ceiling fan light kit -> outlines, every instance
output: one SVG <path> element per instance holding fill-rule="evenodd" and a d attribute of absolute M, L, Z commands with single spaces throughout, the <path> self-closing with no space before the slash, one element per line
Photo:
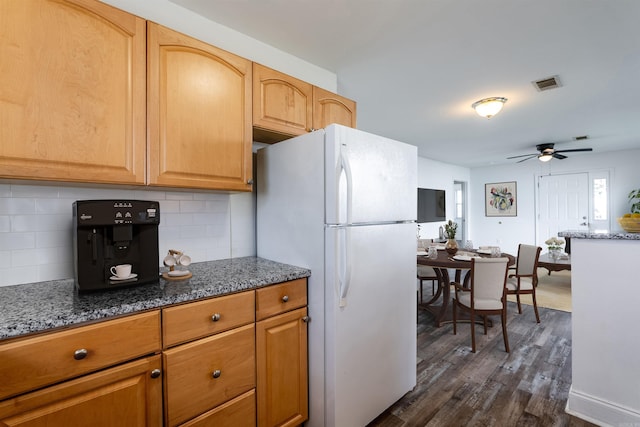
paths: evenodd
<path fill-rule="evenodd" d="M 472 104 L 472 108 L 474 108 L 478 115 L 482 117 L 489 118 L 493 117 L 501 111 L 507 98 L 502 97 L 488 97 L 475 102 Z"/>
<path fill-rule="evenodd" d="M 538 157 L 538 159 L 542 162 L 546 162 L 550 161 L 553 157 L 553 155 L 551 154 L 540 154 Z"/>

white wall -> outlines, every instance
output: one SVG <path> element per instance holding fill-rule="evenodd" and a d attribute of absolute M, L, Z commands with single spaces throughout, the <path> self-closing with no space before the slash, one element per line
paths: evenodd
<path fill-rule="evenodd" d="M 438 189 L 446 191 L 446 207 L 447 219 L 453 219 L 455 215 L 454 185 L 454 181 L 470 182 L 470 170 L 467 168 L 440 162 L 421 157 L 418 157 L 418 187 Z M 433 223 L 424 223 L 420 224 L 420 234 L 421 238 L 438 238 L 438 228 L 445 222 L 435 222 Z"/>
<path fill-rule="evenodd" d="M 612 229 L 619 229 L 615 218 L 628 211 L 627 195 L 631 189 L 640 188 L 640 169 L 636 166 L 640 159 L 640 150 L 604 153 L 576 154 L 563 160 L 553 160 L 545 164 L 534 159 L 521 163 L 471 169 L 470 202 L 470 227 L 474 244 L 499 244 L 506 252 L 515 253 L 519 243 L 535 244 L 535 177 L 538 175 L 607 170 L 610 172 L 610 198 Z M 517 217 L 486 217 L 484 210 L 484 184 L 489 183 L 517 181 Z"/>

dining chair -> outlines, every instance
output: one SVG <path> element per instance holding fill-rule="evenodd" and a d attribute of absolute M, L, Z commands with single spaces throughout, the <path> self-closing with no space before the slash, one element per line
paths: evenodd
<path fill-rule="evenodd" d="M 503 338 L 506 352 L 510 353 L 506 324 L 506 287 L 508 258 L 501 257 L 499 258 L 472 258 L 471 263 L 469 287 L 465 287 L 461 284 L 454 282 L 455 294 L 453 301 L 453 333 L 457 335 L 457 310 L 461 309 L 469 313 L 472 343 L 472 352 L 476 353 L 475 330 L 475 324 L 476 314 L 483 317 L 484 334 L 487 335 L 487 315 L 501 315 Z"/>
<path fill-rule="evenodd" d="M 431 281 L 432 287 L 432 295 L 436 294 L 435 293 L 435 284 L 438 278 L 433 268 L 428 266 L 417 264 L 417 278 L 419 281 L 419 299 L 421 304 L 423 301 L 423 281 Z"/>
<path fill-rule="evenodd" d="M 515 272 L 514 274 L 509 274 L 506 285 L 507 291 L 507 295 L 516 295 L 517 307 L 520 315 L 522 312 L 520 295 L 531 295 L 537 323 L 540 323 L 539 315 L 536 298 L 536 289 L 538 282 L 537 271 L 541 247 L 533 245 L 519 244 Z"/>

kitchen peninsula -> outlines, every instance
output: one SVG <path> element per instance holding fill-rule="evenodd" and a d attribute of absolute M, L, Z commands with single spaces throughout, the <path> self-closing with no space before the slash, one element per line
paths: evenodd
<path fill-rule="evenodd" d="M 72 279 L 0 287 L 0 378 L 0 425 L 18 419 L 35 419 L 47 425 L 66 425 L 69 419 L 90 419 L 100 426 L 121 425 L 125 421 L 137 420 L 146 425 L 218 425 L 224 420 L 238 426 L 273 426 L 281 415 L 301 423 L 308 418 L 307 381 L 307 280 L 310 270 L 255 257 L 246 257 L 190 264 L 192 278 L 185 281 L 166 281 L 134 287 L 79 294 Z M 285 394 L 294 397 L 280 406 L 269 403 Z"/>
<path fill-rule="evenodd" d="M 572 382 L 566 409 L 568 413 L 600 425 L 640 425 L 640 419 L 640 349 L 640 336 L 637 331 L 638 307 L 640 300 L 640 285 L 637 272 L 637 264 L 640 259 L 640 234 L 620 232 L 565 231 L 557 234 L 561 237 L 570 237 L 572 246 Z"/>

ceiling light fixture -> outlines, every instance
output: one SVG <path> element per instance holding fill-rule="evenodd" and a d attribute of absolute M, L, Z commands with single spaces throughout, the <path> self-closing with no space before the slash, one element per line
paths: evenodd
<path fill-rule="evenodd" d="M 491 118 L 501 111 L 505 102 L 507 101 L 507 98 L 501 97 L 491 97 L 482 99 L 473 103 L 472 106 L 481 117 Z"/>
<path fill-rule="evenodd" d="M 542 162 L 546 162 L 550 161 L 553 157 L 553 155 L 549 153 L 544 153 L 539 155 L 538 154 L 538 159 Z"/>

